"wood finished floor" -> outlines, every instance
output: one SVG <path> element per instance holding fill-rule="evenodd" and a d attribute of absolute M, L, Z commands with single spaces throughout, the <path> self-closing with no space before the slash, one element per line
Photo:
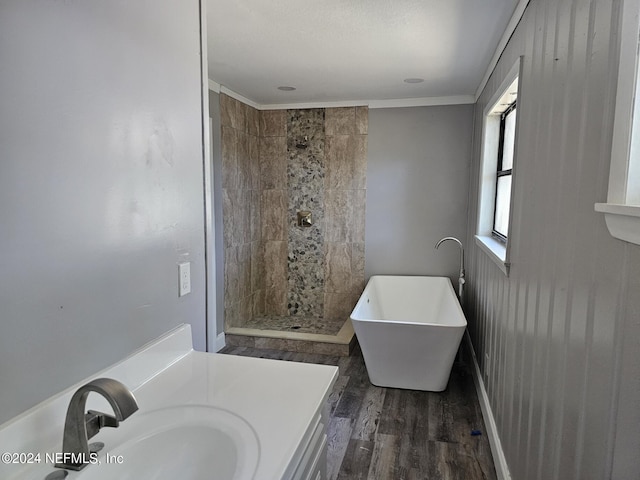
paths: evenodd
<path fill-rule="evenodd" d="M 437 393 L 383 388 L 372 385 L 369 381 L 360 349 L 357 345 L 351 357 L 344 357 L 256 349 L 244 347 L 227 347 L 219 353 L 311 363 L 334 365 L 339 367 L 339 377 L 329 398 L 330 420 L 328 428 L 328 480 L 366 479 L 371 480 L 496 480 L 496 475 L 480 409 L 469 367 L 463 363 L 455 363 L 446 392 Z M 483 435 L 471 436 L 471 430 L 480 430 Z"/>

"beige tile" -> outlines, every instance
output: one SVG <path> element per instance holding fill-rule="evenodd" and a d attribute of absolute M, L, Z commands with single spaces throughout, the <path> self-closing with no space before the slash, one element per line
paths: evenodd
<path fill-rule="evenodd" d="M 353 137 L 354 144 L 353 171 L 353 189 L 366 189 L 366 174 L 367 166 L 368 144 L 368 135 L 357 135 Z"/>
<path fill-rule="evenodd" d="M 236 101 L 236 127 L 235 127 L 238 131 L 246 134 L 248 130 L 247 126 L 247 122 L 248 110 L 249 106 L 240 101 Z"/>
<path fill-rule="evenodd" d="M 313 344 L 313 353 L 325 355 L 338 356 L 349 356 L 349 345 L 347 344 L 324 343 L 320 342 L 309 342 Z"/>
<path fill-rule="evenodd" d="M 325 219 L 326 225 L 325 240 L 331 242 L 351 242 L 353 237 L 352 214 L 353 210 L 352 199 L 352 190 L 333 189 L 335 190 L 325 190 Z"/>
<path fill-rule="evenodd" d="M 287 239 L 287 223 L 288 211 L 286 190 L 263 190 L 261 200 L 261 213 L 262 235 L 262 240 L 277 240 L 279 241 Z"/>
<path fill-rule="evenodd" d="M 234 219 L 233 215 L 234 195 L 236 195 L 236 190 L 234 189 L 223 188 L 222 194 L 223 210 L 223 236 L 224 246 L 227 247 L 233 245 L 234 233 Z"/>
<path fill-rule="evenodd" d="M 234 245 L 240 245 L 251 242 L 251 227 L 250 223 L 251 219 L 251 190 L 235 190 L 232 199 L 232 213 L 231 215 L 232 223 L 231 227 L 232 231 Z"/>
<path fill-rule="evenodd" d="M 251 297 L 247 297 L 240 301 L 238 307 L 238 326 L 244 326 L 251 320 L 252 316 L 252 309 L 253 305 L 252 304 Z"/>
<path fill-rule="evenodd" d="M 287 156 L 286 137 L 265 137 L 260 139 L 259 156 L 261 183 L 261 188 L 265 190 L 270 189 L 286 189 L 287 185 Z"/>
<path fill-rule="evenodd" d="M 287 340 L 285 339 L 275 338 L 255 337 L 255 348 L 264 349 L 272 349 L 279 350 L 288 351 L 287 346 Z"/>
<path fill-rule="evenodd" d="M 264 260 L 265 270 L 264 274 L 265 310 L 265 314 L 271 315 L 287 315 L 286 303 L 287 285 L 287 242 L 283 241 L 268 241 L 264 243 Z"/>
<path fill-rule="evenodd" d="M 261 240 L 262 231 L 261 222 L 261 192 L 258 190 L 251 190 L 250 193 L 251 197 L 250 206 L 250 216 L 249 220 L 250 238 L 250 242 L 256 242 Z"/>
<path fill-rule="evenodd" d="M 253 313 L 254 317 L 257 316 L 261 316 L 265 314 L 265 301 L 264 290 L 260 289 L 256 291 L 252 294 Z"/>
<path fill-rule="evenodd" d="M 242 190 L 246 190 L 251 188 L 252 179 L 251 178 L 251 166 L 249 152 L 249 136 L 243 132 L 237 132 L 236 137 L 236 155 L 238 178 L 238 188 Z"/>
<path fill-rule="evenodd" d="M 252 293 L 264 288 L 264 270 L 265 266 L 264 261 L 264 251 L 262 242 L 251 242 L 251 289 Z"/>
<path fill-rule="evenodd" d="M 222 182 L 224 188 L 237 188 L 238 181 L 237 176 L 237 142 L 235 129 L 228 127 L 222 127 L 221 142 L 222 166 Z"/>
<path fill-rule="evenodd" d="M 351 302 L 355 305 L 365 287 L 365 243 L 352 243 L 351 246 L 351 290 L 352 298 Z"/>
<path fill-rule="evenodd" d="M 264 110 L 260 112 L 260 136 L 264 137 L 277 136 L 286 136 L 286 110 Z"/>
<path fill-rule="evenodd" d="M 341 243 L 327 242 L 325 245 L 325 292 L 339 293 L 351 290 L 351 277 L 352 253 L 351 244 L 347 243 Z"/>
<path fill-rule="evenodd" d="M 351 252 L 351 268 L 352 278 L 355 280 L 364 282 L 365 274 L 365 242 L 355 243 L 350 244 Z"/>
<path fill-rule="evenodd" d="M 325 188 L 334 189 L 352 189 L 354 169 L 356 142 L 354 135 L 335 135 L 333 136 L 326 136 L 325 141 Z"/>
<path fill-rule="evenodd" d="M 352 194 L 351 231 L 352 235 L 350 241 L 357 243 L 365 243 L 365 230 L 366 208 L 366 190 L 354 190 Z"/>
<path fill-rule="evenodd" d="M 223 227 L 225 230 L 225 236 L 228 240 L 228 244 L 236 246 L 244 242 L 244 237 L 242 227 L 244 220 L 244 211 L 241 207 L 242 199 L 242 191 L 235 189 L 226 189 L 226 196 L 224 200 L 223 207 L 224 216 L 223 221 Z"/>
<path fill-rule="evenodd" d="M 251 213 L 252 195 L 253 191 L 249 190 L 239 190 L 240 197 L 239 200 L 238 209 L 240 214 L 237 226 L 238 244 L 249 244 L 252 240 Z"/>
<path fill-rule="evenodd" d="M 244 347 L 255 348 L 255 337 L 250 336 L 230 334 L 225 334 L 225 341 L 228 346 L 240 347 Z"/>
<path fill-rule="evenodd" d="M 327 319 L 342 319 L 346 320 L 349 316 L 355 304 L 352 303 L 352 296 L 350 292 L 344 293 L 325 293 L 324 310 L 324 317 Z"/>
<path fill-rule="evenodd" d="M 290 351 L 306 353 L 314 353 L 314 342 L 310 341 L 302 340 L 288 340 Z"/>
<path fill-rule="evenodd" d="M 257 136 L 259 135 L 259 125 L 260 121 L 259 112 L 256 108 L 250 106 L 248 107 L 247 124 L 247 131 L 250 135 Z"/>
<path fill-rule="evenodd" d="M 240 300 L 240 286 L 238 254 L 238 247 L 232 247 L 226 247 L 224 252 L 225 256 L 224 271 L 224 303 L 227 308 Z"/>
<path fill-rule="evenodd" d="M 259 137 L 253 135 L 249 135 L 249 150 L 250 172 L 251 181 L 250 182 L 250 189 L 257 190 L 261 188 L 260 177 L 261 177 L 260 170 L 259 142 Z"/>
<path fill-rule="evenodd" d="M 238 247 L 238 283 L 239 299 L 242 303 L 249 304 L 247 300 L 251 294 L 251 252 L 252 254 L 251 244 L 243 244 Z"/>
<path fill-rule="evenodd" d="M 233 245 L 238 245 L 249 242 L 250 230 L 248 223 L 250 219 L 250 191 L 246 190 L 230 189 L 223 189 L 223 236 L 226 246 Z"/>
<path fill-rule="evenodd" d="M 278 288 L 267 288 L 265 291 L 264 314 L 267 315 L 287 315 L 286 300 L 286 288 L 282 289 Z"/>
<path fill-rule="evenodd" d="M 224 310 L 224 320 L 225 330 L 229 328 L 236 327 L 238 322 L 238 316 L 237 311 L 233 308 L 238 304 L 233 304 L 229 306 L 225 305 Z"/>
<path fill-rule="evenodd" d="M 263 261 L 265 266 L 264 277 L 265 289 L 275 290 L 286 292 L 287 286 L 287 242 L 283 241 L 264 241 Z"/>
<path fill-rule="evenodd" d="M 270 348 L 274 349 L 294 352 L 313 353 L 314 346 L 314 342 L 302 340 L 292 339 L 264 338 L 264 342 L 259 342 L 265 347 L 260 347 L 256 346 L 256 348 Z M 258 343 L 258 339 L 256 339 L 256 344 Z"/>
<path fill-rule="evenodd" d="M 341 107 L 337 108 L 325 108 L 325 135 L 350 135 L 355 133 L 355 107 Z"/>
<path fill-rule="evenodd" d="M 355 133 L 364 135 L 368 134 L 368 106 L 361 106 L 359 107 L 355 107 Z"/>
<path fill-rule="evenodd" d="M 236 107 L 237 100 L 225 94 L 221 93 L 220 96 L 220 105 L 221 125 L 224 127 L 237 128 L 236 113 L 237 105 Z"/>

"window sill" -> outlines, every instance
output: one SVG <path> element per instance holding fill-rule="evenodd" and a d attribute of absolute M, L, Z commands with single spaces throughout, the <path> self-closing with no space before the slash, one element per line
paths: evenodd
<path fill-rule="evenodd" d="M 506 260 L 506 246 L 492 237 L 476 235 L 475 238 L 476 243 L 489 257 L 508 278 L 509 275 L 509 268 L 510 264 Z"/>
<path fill-rule="evenodd" d="M 607 226 L 611 235 L 616 238 L 635 244 L 640 245 L 640 206 L 634 205 L 603 203 L 595 203 L 595 211 L 604 213 Z"/>

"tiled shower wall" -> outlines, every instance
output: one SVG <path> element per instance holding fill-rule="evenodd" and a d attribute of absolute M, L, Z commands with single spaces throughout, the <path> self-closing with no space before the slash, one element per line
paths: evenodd
<path fill-rule="evenodd" d="M 253 314 L 254 305 L 260 305 L 264 296 L 262 290 L 259 259 L 261 255 L 260 208 L 259 132 L 259 111 L 221 93 L 220 97 L 223 203 L 224 273 L 224 306 L 226 326 L 241 326 L 243 319 Z"/>
<path fill-rule="evenodd" d="M 347 318 L 364 286 L 364 233 L 368 112 L 366 107 L 259 111 L 221 94 L 224 205 L 225 255 L 225 323 L 227 327 L 242 326 L 243 319 L 265 316 L 298 316 L 324 318 Z M 238 147 L 244 137 L 240 134 L 243 124 L 251 147 L 257 125 L 257 156 Z M 297 211 L 311 211 L 313 226 L 304 228 L 297 225 Z M 234 112 L 240 129 L 230 126 Z M 248 218 L 252 226 L 241 226 Z"/>

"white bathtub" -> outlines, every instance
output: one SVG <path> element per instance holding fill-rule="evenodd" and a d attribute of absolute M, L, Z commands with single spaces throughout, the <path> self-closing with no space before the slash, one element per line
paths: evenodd
<path fill-rule="evenodd" d="M 446 388 L 454 360 L 467 323 L 449 277 L 403 276 L 372 276 L 366 286 L 351 315 L 352 324 L 361 347 L 370 380 L 376 386 L 431 391 L 442 391 Z"/>

